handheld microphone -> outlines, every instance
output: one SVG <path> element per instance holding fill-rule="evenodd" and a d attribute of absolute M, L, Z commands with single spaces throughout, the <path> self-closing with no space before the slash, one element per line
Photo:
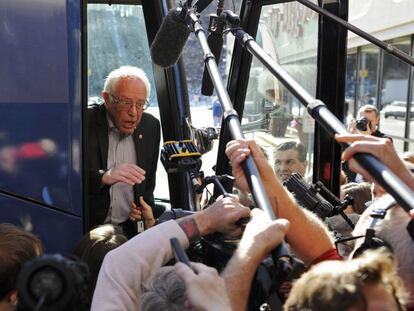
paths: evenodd
<path fill-rule="evenodd" d="M 151 57 L 154 63 L 164 68 L 172 67 L 178 60 L 191 32 L 186 23 L 187 7 L 179 6 L 178 8 L 170 10 L 164 18 L 160 27 L 155 37 L 150 49 Z"/>
<path fill-rule="evenodd" d="M 217 14 L 211 14 L 210 17 L 209 29 L 210 33 L 207 39 L 207 42 L 213 55 L 214 55 L 217 65 L 219 65 L 221 52 L 223 47 L 223 31 L 225 27 L 226 23 L 226 17 L 222 13 L 224 6 L 224 1 L 220 0 L 218 4 Z M 201 94 L 207 96 L 211 96 L 213 93 L 214 87 L 206 65 L 205 65 L 203 74 L 201 90 Z"/>

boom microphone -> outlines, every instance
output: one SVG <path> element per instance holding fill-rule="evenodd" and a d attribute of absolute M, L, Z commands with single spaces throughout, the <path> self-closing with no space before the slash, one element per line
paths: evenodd
<path fill-rule="evenodd" d="M 187 25 L 186 21 L 187 9 L 181 6 L 175 9 L 171 9 L 165 17 L 155 37 L 150 49 L 152 59 L 154 63 L 164 68 L 172 67 L 178 60 L 191 32 Z"/>

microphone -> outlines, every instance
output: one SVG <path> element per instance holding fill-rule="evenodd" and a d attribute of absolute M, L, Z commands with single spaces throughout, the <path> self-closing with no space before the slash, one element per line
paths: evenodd
<path fill-rule="evenodd" d="M 221 52 L 223 47 L 223 31 L 226 24 L 226 17 L 222 13 L 224 6 L 224 1 L 220 0 L 218 4 L 217 10 L 217 14 L 210 14 L 210 20 L 209 29 L 210 33 L 208 37 L 207 42 L 213 55 L 214 55 L 217 65 L 219 65 Z M 211 96 L 213 93 L 214 87 L 206 65 L 205 65 L 203 74 L 201 90 L 201 94 L 207 96 Z"/>
<path fill-rule="evenodd" d="M 179 6 L 178 8 L 170 10 L 164 18 L 160 27 L 155 37 L 150 49 L 151 57 L 154 63 L 164 68 L 172 67 L 178 60 L 191 32 L 187 25 L 186 20 L 187 10 L 185 7 Z"/>

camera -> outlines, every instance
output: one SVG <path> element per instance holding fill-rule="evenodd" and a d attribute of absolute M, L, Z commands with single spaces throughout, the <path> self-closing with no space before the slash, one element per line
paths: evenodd
<path fill-rule="evenodd" d="M 356 129 L 360 131 L 367 131 L 369 122 L 370 122 L 366 117 L 362 117 L 356 120 Z"/>
<path fill-rule="evenodd" d="M 89 285 L 89 271 L 87 265 L 76 258 L 67 257 L 57 254 L 52 255 L 44 255 L 25 263 L 18 277 L 17 287 L 18 295 L 18 306 L 17 310 L 21 311 L 32 310 L 52 311 L 56 310 L 65 311 L 84 311 L 89 310 L 86 293 Z"/>
<path fill-rule="evenodd" d="M 327 217 L 333 216 L 335 210 L 334 206 L 327 201 L 319 194 L 317 188 L 305 182 L 302 177 L 299 173 L 293 173 L 284 183 L 284 185 L 290 192 L 294 194 L 296 199 L 300 205 L 313 212 L 317 215 L 323 220 Z"/>

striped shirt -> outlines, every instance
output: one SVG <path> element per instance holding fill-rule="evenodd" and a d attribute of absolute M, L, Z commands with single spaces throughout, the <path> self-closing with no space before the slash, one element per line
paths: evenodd
<path fill-rule="evenodd" d="M 122 163 L 129 163 L 136 164 L 136 153 L 132 135 L 125 135 L 120 132 L 107 114 L 107 119 L 109 128 L 108 133 L 109 137 L 108 152 L 108 157 L 107 168 L 108 170 Z M 134 195 L 133 188 L 131 185 L 121 182 L 113 184 L 110 188 L 110 207 L 105 222 L 106 223 L 118 224 L 123 222 L 128 219 L 131 209 L 131 204 L 134 200 Z"/>

